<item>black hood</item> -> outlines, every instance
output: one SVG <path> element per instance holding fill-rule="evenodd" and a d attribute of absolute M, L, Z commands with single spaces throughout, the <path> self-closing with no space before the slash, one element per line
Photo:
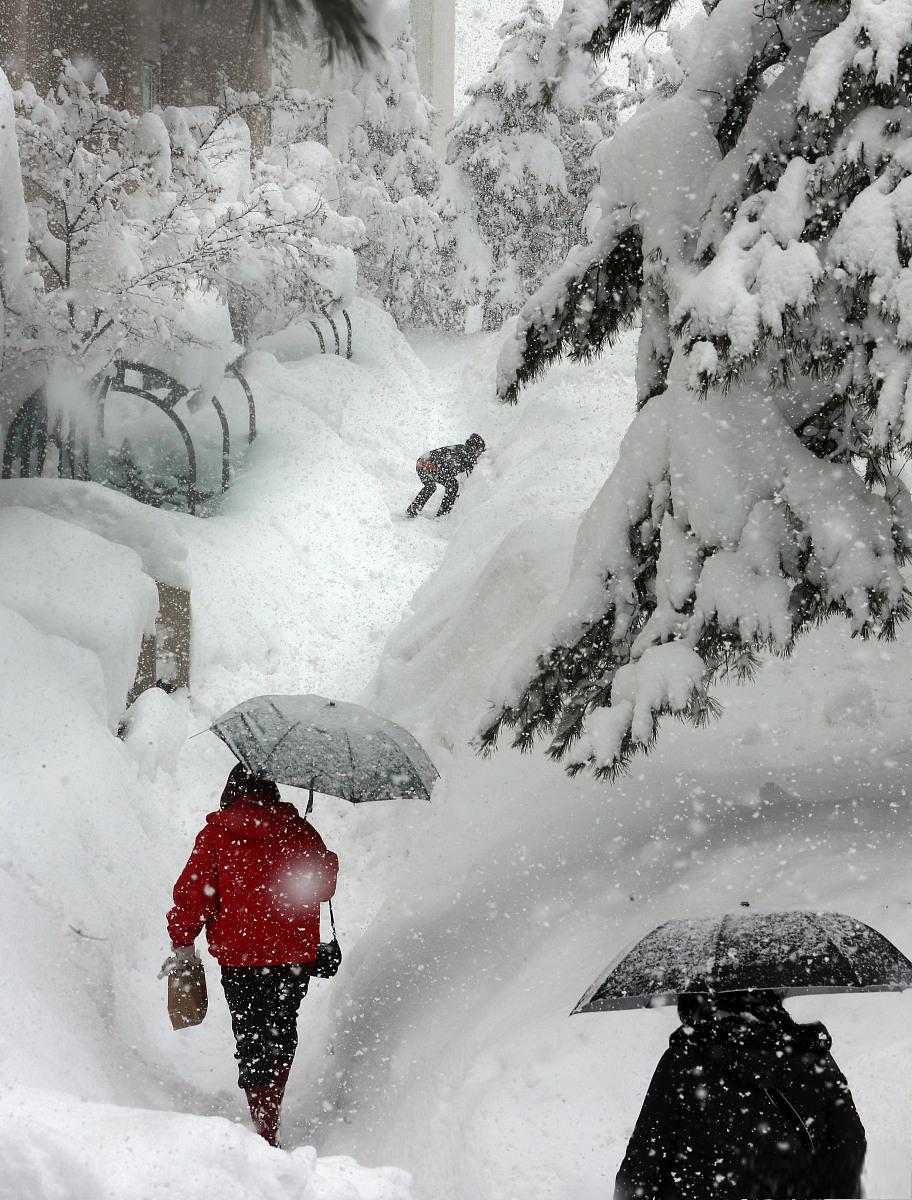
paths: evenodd
<path fill-rule="evenodd" d="M 744 1016 L 719 1012 L 712 1019 L 700 1022 L 694 1026 L 682 1026 L 671 1035 L 670 1045 L 685 1061 L 690 1060 L 695 1068 L 713 1065 L 714 1070 L 740 1077 L 747 1082 L 766 1087 L 780 1087 L 786 1085 L 795 1065 L 805 1070 L 807 1057 L 818 1057 L 828 1053 L 832 1043 L 828 1030 L 820 1023 L 797 1024 L 786 1013 L 776 1022 L 761 1021 Z"/>

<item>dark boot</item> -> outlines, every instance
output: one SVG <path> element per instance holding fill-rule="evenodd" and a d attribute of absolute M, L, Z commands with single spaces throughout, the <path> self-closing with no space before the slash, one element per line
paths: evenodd
<path fill-rule="evenodd" d="M 279 1146 L 279 1127 L 283 1087 L 280 1091 L 278 1079 L 267 1084 L 245 1090 L 255 1131 L 270 1145 L 275 1147 Z"/>

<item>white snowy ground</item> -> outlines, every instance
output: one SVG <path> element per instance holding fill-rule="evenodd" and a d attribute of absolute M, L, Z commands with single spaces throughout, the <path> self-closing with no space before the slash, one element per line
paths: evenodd
<path fill-rule="evenodd" d="M 791 663 L 771 663 L 755 688 L 725 692 L 726 717 L 707 733 L 668 727 L 658 750 L 616 786 L 569 779 L 540 755 L 524 758 L 506 749 L 485 763 L 464 746 L 516 636 L 565 581 L 576 520 L 612 464 L 631 410 L 633 337 L 596 365 L 556 368 L 511 412 L 492 401 L 496 338 L 403 340 L 376 309 L 358 308 L 354 362 L 301 356 L 306 341 L 289 336 L 253 367 L 261 431 L 217 517 L 162 517 L 167 538 L 186 546 L 194 586 L 194 701 L 153 693 L 123 744 L 111 733 L 116 697 L 150 601 L 139 558 L 110 543 L 112 522 L 81 533 L 66 516 L 0 507 L 0 554 L 20 553 L 21 569 L 0 581 L 0 755 L 4 764 L 0 921 L 5 954 L 0 991 L 0 1198 L 242 1198 L 246 1200 L 592 1200 L 606 1196 L 653 1066 L 675 1022 L 667 1011 L 566 1018 L 581 992 L 616 951 L 663 917 L 737 906 L 823 905 L 856 913 L 912 951 L 906 836 L 908 805 L 909 637 L 891 647 L 855 645 L 836 624 L 808 641 Z M 250 1133 L 234 1077 L 227 1012 L 210 962 L 211 1012 L 201 1028 L 172 1033 L 155 973 L 166 948 L 162 917 L 171 884 L 232 760 L 211 735 L 186 739 L 224 706 L 263 691 L 317 691 L 371 702 L 423 738 L 443 773 L 432 803 L 353 807 L 319 797 L 314 821 L 344 860 L 336 913 L 346 954 L 338 979 L 315 984 L 301 1014 L 301 1046 L 286 1105 L 290 1156 L 272 1151 Z M 909 1197 L 910 996 L 793 1001 L 792 1011 L 826 1021 L 869 1133 L 868 1197 Z M 400 519 L 416 484 L 411 462 L 419 451 L 478 429 L 491 447 L 448 521 Z"/>

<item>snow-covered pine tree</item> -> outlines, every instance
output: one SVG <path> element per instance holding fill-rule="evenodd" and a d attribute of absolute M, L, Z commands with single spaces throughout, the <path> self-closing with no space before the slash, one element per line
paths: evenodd
<path fill-rule="evenodd" d="M 298 117 L 287 122 L 282 136 L 286 141 L 308 137 L 326 145 L 337 160 L 335 206 L 341 214 L 362 220 L 366 233 L 358 248 L 359 285 L 381 302 L 402 325 L 438 324 L 444 301 L 440 278 L 438 241 L 441 225 L 436 203 L 439 163 L 430 143 L 433 109 L 421 91 L 407 4 L 391 5 L 384 13 L 383 50 L 364 62 L 337 62 L 331 71 L 317 63 L 313 54 L 299 55 L 285 38 L 279 43 L 284 81 L 303 75 L 308 89 L 286 93 L 299 104 Z"/>
<path fill-rule="evenodd" d="M 467 90 L 471 99 L 449 129 L 446 160 L 456 179 L 448 181 L 449 213 L 459 245 L 454 256 L 457 262 L 473 256 L 470 238 L 459 226 L 466 221 L 464 196 L 481 244 L 478 285 L 483 294 L 485 328 L 497 328 L 507 316 L 513 315 L 583 236 L 583 223 L 591 189 L 598 177 L 590 161 L 595 146 L 613 130 L 616 107 L 615 91 L 599 83 L 590 57 L 575 62 L 573 76 L 543 104 L 539 84 L 539 58 L 552 28 L 537 0 L 527 0 L 518 16 L 501 24 L 498 33 L 503 40 L 493 66 Z"/>
<path fill-rule="evenodd" d="M 506 400 L 557 356 L 586 357 L 611 344 L 618 331 L 641 315 L 638 368 L 639 411 L 623 443 L 617 464 L 581 525 L 571 578 L 558 609 L 532 639 L 512 681 L 504 683 L 481 742 L 489 748 L 505 724 L 523 749 L 548 732 L 552 756 L 609 777 L 654 740 L 659 715 L 671 713 L 699 722 L 713 708 L 708 685 L 724 671 L 749 677 L 763 648 L 786 654 L 803 631 L 830 614 L 845 614 L 855 634 L 889 637 L 910 608 L 900 567 L 912 548 L 910 497 L 894 472 L 912 445 L 912 108 L 912 13 L 900 3 L 720 0 L 699 23 L 674 94 L 653 94 L 601 153 L 600 217 L 591 244 L 576 251 L 526 306 L 499 366 L 499 392 Z M 569 0 L 542 57 L 543 79 L 554 80 L 577 53 L 607 51 L 626 27 L 654 27 L 670 13 L 668 0 Z"/>

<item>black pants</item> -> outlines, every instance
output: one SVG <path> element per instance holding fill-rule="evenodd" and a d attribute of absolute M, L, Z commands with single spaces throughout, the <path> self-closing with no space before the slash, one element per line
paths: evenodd
<path fill-rule="evenodd" d="M 272 1082 L 275 1064 L 292 1062 L 297 1048 L 297 1017 L 300 1004 L 308 989 L 309 977 L 299 964 L 221 968 L 222 983 L 231 1016 L 236 1046 L 235 1056 L 239 1066 L 239 1087 L 247 1090 Z"/>
<path fill-rule="evenodd" d="M 434 493 L 438 484 L 444 487 L 445 495 L 436 515 L 445 515 L 452 509 L 458 494 L 458 481 L 455 473 L 431 472 L 419 467 L 415 469 L 423 485 L 421 490 L 409 506 L 407 511 L 413 516 L 420 512 Z"/>

